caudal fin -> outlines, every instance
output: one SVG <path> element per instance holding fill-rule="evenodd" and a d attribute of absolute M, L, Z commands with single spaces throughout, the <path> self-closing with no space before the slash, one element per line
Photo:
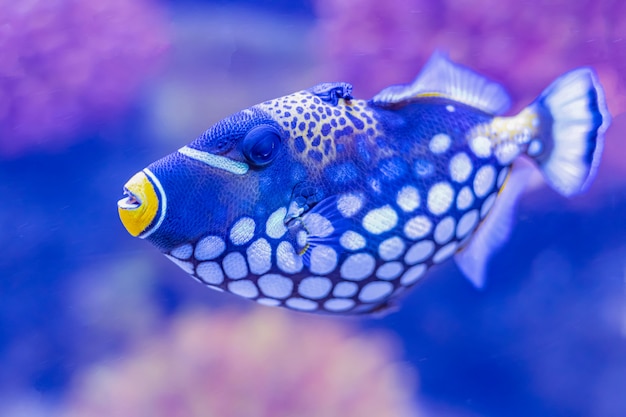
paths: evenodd
<path fill-rule="evenodd" d="M 584 191 L 593 180 L 602 153 L 604 134 L 610 123 L 610 115 L 607 109 L 603 91 L 593 70 L 589 68 L 579 68 L 560 77 L 544 90 L 535 103 L 540 120 L 541 137 L 531 141 L 527 150 L 528 155 L 534 158 L 540 167 L 548 183 L 557 191 L 565 196 L 570 196 Z"/>

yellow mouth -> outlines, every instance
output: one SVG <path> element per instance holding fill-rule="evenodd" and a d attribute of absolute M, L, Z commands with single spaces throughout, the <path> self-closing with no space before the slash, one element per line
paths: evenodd
<path fill-rule="evenodd" d="M 132 236 L 136 237 L 145 231 L 153 222 L 157 214 L 159 206 L 159 199 L 153 185 L 144 172 L 139 172 L 132 177 L 124 186 L 125 198 L 118 201 L 118 212 L 123 225 Z"/>

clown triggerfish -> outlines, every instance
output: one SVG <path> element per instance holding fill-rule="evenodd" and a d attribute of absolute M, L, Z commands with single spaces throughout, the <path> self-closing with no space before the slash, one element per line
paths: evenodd
<path fill-rule="evenodd" d="M 603 93 L 593 69 L 580 68 L 559 77 L 535 101 L 515 116 L 502 116 L 511 102 L 503 88 L 464 67 L 450 62 L 443 54 L 435 53 L 412 84 L 390 86 L 369 100 L 353 99 L 351 85 L 343 82 L 323 84 L 250 107 L 218 122 L 189 144 L 143 169 L 128 181 L 118 205 L 120 218 L 130 234 L 147 240 L 198 281 L 211 288 L 226 291 L 271 306 L 281 306 L 302 311 L 336 313 L 368 313 L 387 309 L 391 300 L 415 285 L 431 268 L 453 257 L 465 276 L 478 287 L 483 286 L 488 256 L 503 244 L 509 234 L 515 200 L 522 193 L 532 163 L 540 169 L 548 184 L 565 197 L 585 191 L 593 178 L 600 159 L 604 134 L 610 122 Z"/>

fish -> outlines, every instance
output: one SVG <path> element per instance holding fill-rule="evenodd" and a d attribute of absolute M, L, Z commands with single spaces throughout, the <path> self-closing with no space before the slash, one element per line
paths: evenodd
<path fill-rule="evenodd" d="M 567 198 L 584 192 L 593 180 L 601 158 L 604 136 L 611 119 L 598 77 L 592 68 L 582 66 L 559 77 L 518 114 L 505 116 L 512 102 L 503 87 L 436 51 L 412 83 L 388 86 L 368 101 L 352 97 L 352 85 L 345 82 L 323 83 L 243 110 L 221 120 L 190 143 L 139 171 L 124 185 L 124 197 L 118 203 L 119 217 L 130 235 L 147 240 L 182 269 L 208 288 L 237 295 L 267 306 L 280 306 L 299 311 L 334 314 L 380 314 L 394 310 L 403 296 L 446 260 L 453 259 L 462 273 L 476 288 L 484 288 L 489 258 L 506 243 L 514 223 L 515 207 L 533 172 L 539 169 L 548 185 Z"/>

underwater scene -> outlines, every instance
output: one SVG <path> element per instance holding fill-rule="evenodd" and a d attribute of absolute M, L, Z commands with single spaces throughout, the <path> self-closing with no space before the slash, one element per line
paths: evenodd
<path fill-rule="evenodd" d="M 626 417 L 626 116 L 626 3 L 615 0 L 303 0 L 0 0 L 0 396 L 0 417 L 498 417 L 537 416 Z"/>

